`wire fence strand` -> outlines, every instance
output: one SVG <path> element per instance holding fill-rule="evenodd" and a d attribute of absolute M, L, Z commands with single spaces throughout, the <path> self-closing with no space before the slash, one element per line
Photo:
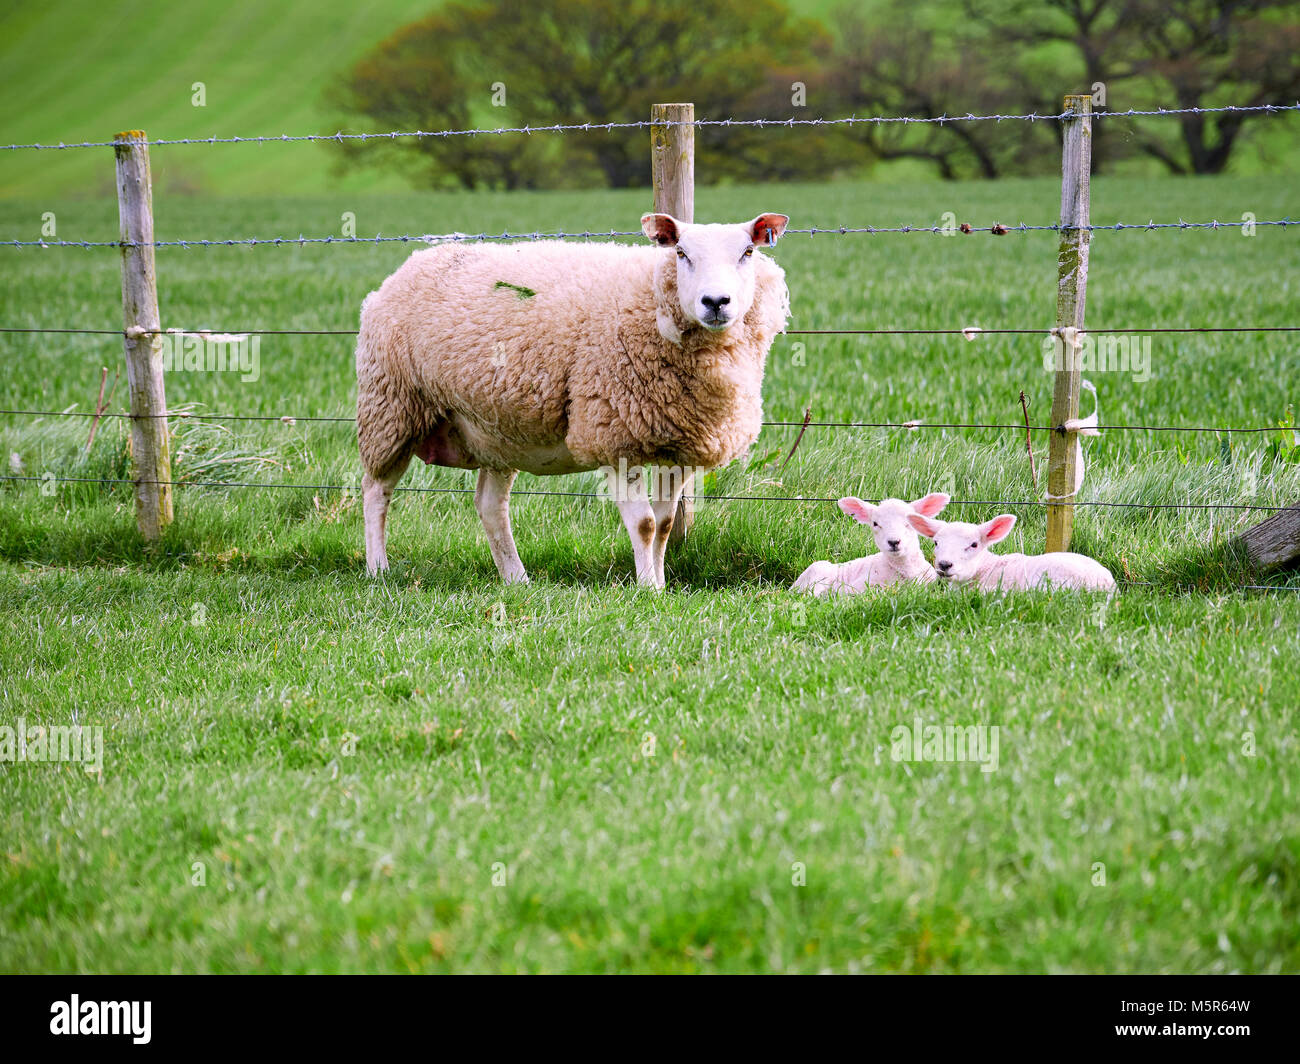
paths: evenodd
<path fill-rule="evenodd" d="M 123 478 L 65 477 L 53 476 L 55 483 L 66 483 L 147 485 L 220 489 L 276 489 L 330 491 L 359 493 L 359 487 L 351 485 L 248 481 L 159 480 Z M 1162 511 L 1166 510 L 1282 512 L 1297 509 L 1291 506 L 1244 503 L 1155 503 L 1122 501 L 1083 500 L 1072 502 L 1072 506 Z M 695 493 L 693 499 L 704 502 L 723 501 L 753 503 L 799 503 L 838 504 L 839 498 L 808 496 L 756 496 Z M 1061 504 L 1044 500 L 989 500 L 950 500 L 946 506 L 1039 508 Z M 543 490 L 512 490 L 510 495 L 545 496 L 609 500 L 608 493 Z M 397 493 L 436 494 L 474 494 L 476 489 L 408 486 L 393 488 Z M 7 474 L 0 476 L 0 481 L 21 482 L 48 482 L 51 475 Z M 866 499 L 873 504 L 880 499 Z"/>
<path fill-rule="evenodd" d="M 175 487 L 224 488 L 265 488 L 360 493 L 356 486 L 262 482 L 192 481 L 136 481 L 125 478 L 91 478 L 59 477 L 58 482 L 119 485 L 142 483 L 165 484 Z M 1079 506 L 1120 507 L 1154 510 L 1176 509 L 1284 511 L 1295 507 L 1276 507 L 1263 505 L 1114 503 L 1086 501 L 1073 504 Z M 703 495 L 697 494 L 694 501 L 833 503 L 838 499 L 814 497 Z M 1050 505 L 1046 502 L 995 500 L 952 500 L 946 505 L 954 507 L 1033 507 Z M 607 500 L 609 496 L 594 492 L 578 492 L 514 490 L 512 496 L 543 496 Z M 474 495 L 474 488 L 396 487 L 396 493 Z M 1234 584 L 1222 590 L 1271 592 L 1300 591 L 1300 585 Z M 47 477 L 3 475 L 0 481 L 16 482 L 48 481 Z M 1126 579 L 1121 583 L 1125 586 L 1169 587 L 1152 581 Z M 1183 589 L 1204 593 L 1205 588 L 1187 584 Z M 878 498 L 863 501 L 879 504 Z M 1177 590 L 1181 585 L 1174 585 L 1170 590 Z"/>
<path fill-rule="evenodd" d="M 356 417 L 329 415 L 263 415 L 210 413 L 182 410 L 159 414 L 134 414 L 127 412 L 59 410 L 0 409 L 0 416 L 64 417 L 137 420 L 143 418 L 205 421 L 256 422 L 274 422 L 292 426 L 299 422 L 356 424 Z M 774 420 L 760 422 L 763 427 L 790 428 L 883 429 L 913 431 L 925 429 L 954 430 L 991 430 L 1048 432 L 1065 431 L 1063 426 L 984 422 L 932 422 L 919 420 L 900 422 Z M 1135 425 L 1099 425 L 1099 431 L 1125 431 L 1226 434 L 1264 434 L 1294 432 L 1292 428 L 1284 425 L 1243 427 L 1229 426 L 1203 426 Z"/>
<path fill-rule="evenodd" d="M 1079 117 L 1071 112 L 1045 113 L 1023 113 L 976 115 L 972 113 L 934 116 L 849 116 L 836 118 L 738 119 L 697 119 L 687 122 L 657 122 L 650 120 L 544 124 L 515 127 L 472 128 L 429 131 L 346 132 L 338 131 L 332 134 L 166 138 L 150 141 L 149 146 L 237 144 L 254 143 L 334 142 L 338 143 L 375 140 L 426 139 L 555 133 L 604 132 L 685 126 L 697 128 L 782 128 L 875 125 L 944 125 L 965 122 L 1005 121 L 1056 122 L 1072 120 Z M 1299 102 L 1285 105 L 1265 104 L 1243 106 L 1160 108 L 1154 110 L 1092 111 L 1091 118 L 1170 117 L 1191 114 L 1277 114 L 1300 111 Z M 128 142 L 111 140 L 65 143 L 16 143 L 0 146 L 0 151 L 37 150 L 61 150 L 116 147 Z"/>
<path fill-rule="evenodd" d="M 827 335 L 848 335 L 911 336 L 916 335 L 961 336 L 969 340 L 988 335 L 1017 335 L 1050 336 L 1055 334 L 1056 326 L 1042 326 L 1035 328 L 986 328 L 974 325 L 960 328 L 810 329 L 787 329 L 783 335 L 792 336 Z M 156 330 L 140 329 L 134 335 L 150 335 L 188 337 L 227 336 L 358 336 L 358 329 L 275 329 L 269 328 L 185 329 L 169 328 Z M 1178 334 L 1217 333 L 1281 333 L 1300 332 L 1300 326 L 1285 326 L 1130 327 L 1088 328 L 1079 331 L 1081 335 Z M 125 329 L 26 326 L 22 327 L 0 327 L 0 334 L 54 334 L 127 336 Z"/>
<path fill-rule="evenodd" d="M 185 249 L 231 247 L 334 245 L 377 245 L 389 243 L 417 244 L 430 246 L 509 241 L 585 240 L 645 237 L 641 231 L 611 231 L 553 232 L 532 232 L 413 234 L 362 236 L 320 236 L 228 238 L 195 238 L 146 242 L 37 239 L 31 240 L 0 240 L 0 246 L 19 248 L 27 247 L 92 249 L 97 248 L 175 247 Z M 1201 230 L 1237 232 L 1246 226 L 1287 228 L 1300 225 L 1300 221 L 1287 217 L 1282 219 L 1223 222 L 1219 220 L 1192 222 L 1188 221 L 1098 224 L 1083 226 L 1063 226 L 1059 224 L 972 225 L 835 226 L 785 229 L 785 235 L 830 236 L 906 234 L 926 233 L 943 236 L 991 233 L 998 236 L 1034 232 Z"/>

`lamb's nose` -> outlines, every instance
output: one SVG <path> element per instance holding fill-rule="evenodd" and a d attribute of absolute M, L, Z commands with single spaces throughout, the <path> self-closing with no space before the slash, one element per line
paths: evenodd
<path fill-rule="evenodd" d="M 952 561 L 940 561 L 936 563 L 937 567 L 940 571 L 947 572 L 952 568 Z"/>
<path fill-rule="evenodd" d="M 897 550 L 901 541 L 897 539 L 888 539 L 887 543 L 891 550 Z"/>
<path fill-rule="evenodd" d="M 715 297 L 706 295 L 701 297 L 701 302 L 704 306 L 715 313 L 723 306 L 729 304 L 730 300 L 729 296 L 719 296 Z"/>

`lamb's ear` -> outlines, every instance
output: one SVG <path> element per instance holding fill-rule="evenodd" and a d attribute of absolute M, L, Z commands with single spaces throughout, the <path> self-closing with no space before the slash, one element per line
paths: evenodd
<path fill-rule="evenodd" d="M 650 239 L 662 247 L 675 246 L 678 242 L 682 223 L 669 214 L 661 213 L 648 213 L 642 216 L 641 223 L 644 234 Z"/>
<path fill-rule="evenodd" d="M 842 511 L 862 524 L 871 524 L 874 518 L 875 507 L 855 497 L 840 498 L 838 504 Z"/>
<path fill-rule="evenodd" d="M 1003 514 L 979 526 L 980 541 L 984 546 L 994 544 L 1006 538 L 1012 530 L 1017 520 L 1014 515 Z"/>
<path fill-rule="evenodd" d="M 935 538 L 940 531 L 941 523 L 914 512 L 908 515 L 908 520 L 911 526 L 919 533 L 931 539 Z"/>
<path fill-rule="evenodd" d="M 941 512 L 950 500 L 950 496 L 944 493 L 931 493 L 911 504 L 912 510 L 918 514 L 927 517 L 932 517 Z"/>
<path fill-rule="evenodd" d="M 764 213 L 753 219 L 747 226 L 753 243 L 760 244 L 773 245 L 784 232 L 789 221 L 788 216 L 770 213 Z"/>

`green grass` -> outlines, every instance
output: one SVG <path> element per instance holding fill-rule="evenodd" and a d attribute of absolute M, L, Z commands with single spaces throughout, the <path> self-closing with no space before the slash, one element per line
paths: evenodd
<path fill-rule="evenodd" d="M 153 139 L 332 133 L 341 117 L 324 102 L 326 89 L 379 41 L 437 6 L 437 0 L 369 0 L 362 4 L 323 0 L 281 0 L 277 3 L 143 0 L 106 4 L 92 0 L 58 0 L 35 5 L 10 5 L 0 17 L 0 50 L 6 67 L 4 143 L 104 141 L 122 129 L 145 129 Z M 319 144 L 299 143 L 273 146 L 244 145 L 225 151 L 189 148 L 154 160 L 155 186 L 172 194 L 312 194 L 328 189 L 398 190 L 408 186 L 401 178 L 373 170 L 346 175 L 335 174 L 331 152 Z M 112 153 L 84 150 L 43 153 L 36 168 L 27 152 L 0 159 L 0 197 L 88 196 L 113 194 Z M 204 107 L 192 102 L 197 81 L 207 88 Z"/>
<path fill-rule="evenodd" d="M 400 495 L 390 517 L 390 578 L 364 579 L 359 505 L 349 493 L 179 488 L 176 524 L 154 552 L 137 542 L 129 489 L 94 484 L 9 482 L 0 492 L 0 723 L 90 723 L 106 729 L 102 778 L 70 765 L 0 765 L 0 969 L 31 971 L 1300 971 L 1300 818 L 1295 805 L 1300 592 L 1247 592 L 1229 538 L 1261 517 L 1244 511 L 1079 510 L 1075 545 L 1135 582 L 1112 601 L 1070 593 L 987 596 L 929 588 L 825 602 L 796 600 L 784 589 L 811 560 L 861 555 L 867 538 L 831 504 L 702 503 L 689 542 L 670 556 L 667 593 L 637 590 L 616 511 L 597 500 L 517 497 L 514 526 L 532 586 L 500 587 L 467 495 Z M 1055 238 L 978 236 L 787 237 L 773 253 L 788 271 L 797 329 L 1046 325 L 1054 313 Z M 1016 421 L 1022 388 L 1045 420 L 1052 386 L 1037 337 L 917 338 L 781 337 L 770 358 L 764 405 L 771 419 L 948 420 Z M 1098 234 L 1094 242 L 1088 318 L 1094 327 L 1295 324 L 1295 231 Z M 1022 436 L 1013 433 L 810 429 L 784 475 L 776 473 L 795 431 L 769 428 L 748 459 L 720 472 L 709 490 L 722 494 L 916 495 L 945 481 L 964 499 L 1033 499 Z M 166 327 L 354 328 L 360 302 L 410 249 L 364 246 L 159 251 L 159 288 Z M 326 234 L 351 209 L 360 233 L 633 226 L 645 194 L 605 193 L 157 200 L 158 238 Z M 1275 425 L 1292 417 L 1299 359 L 1287 333 L 1154 336 L 1151 380 L 1096 373 L 1103 424 Z M 1109 432 L 1087 444 L 1086 500 L 1284 504 L 1300 499 L 1300 463 L 1280 432 L 1261 437 Z M 936 223 L 945 210 L 975 224 L 1052 221 L 1058 204 L 1053 181 L 897 188 L 863 185 L 700 189 L 697 214 L 709 218 L 786 209 L 797 225 Z M 177 422 L 175 474 L 181 479 L 349 484 L 358 473 L 349 425 Z M 348 337 L 264 337 L 258 381 L 178 371 L 168 378 L 169 403 L 203 412 L 350 415 L 353 383 Z M 0 325 L 119 326 L 117 260 L 111 249 L 0 249 Z M 0 336 L 0 407 L 57 410 L 92 406 L 102 366 L 122 368 L 120 339 Z M 1294 215 L 1289 180 L 1097 181 L 1095 221 Z M 84 420 L 4 417 L 0 452 L 26 475 L 121 477 L 130 469 L 122 422 L 105 422 L 87 459 Z M 919 717 L 925 724 L 998 725 L 1000 768 L 892 761 L 890 730 Z M 113 239 L 111 201 L 57 203 L 60 238 Z M 1043 514 L 1027 508 L 1006 549 L 1042 549 Z M 0 203 L 0 234 L 24 232 L 44 205 Z M 403 485 L 466 487 L 469 474 L 420 467 Z M 592 477 L 520 480 L 522 489 L 591 490 Z"/>

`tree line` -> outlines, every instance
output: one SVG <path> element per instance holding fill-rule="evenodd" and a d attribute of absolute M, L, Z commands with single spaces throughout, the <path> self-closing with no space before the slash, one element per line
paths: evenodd
<path fill-rule="evenodd" d="M 698 117 L 764 119 L 883 115 L 929 118 L 970 113 L 1058 113 L 1063 91 L 1096 91 L 1113 110 L 1292 104 L 1300 97 L 1300 0 L 880 0 L 868 7 L 844 7 L 824 21 L 801 15 L 779 0 L 453 0 L 381 42 L 338 80 L 327 99 L 353 131 L 462 129 L 645 120 L 653 102 L 694 101 Z M 801 126 L 791 130 L 699 127 L 695 138 L 701 181 L 816 179 L 900 159 L 918 160 L 946 179 L 1048 173 L 1059 167 L 1058 124 L 1017 122 Z M 507 189 L 645 185 L 648 173 L 645 130 L 559 135 L 509 135 L 342 142 L 334 146 L 344 166 L 397 166 L 421 186 Z M 1127 159 L 1148 158 L 1172 173 L 1221 173 L 1260 118 L 1230 113 L 1095 125 L 1094 161 L 1100 171 Z"/>

